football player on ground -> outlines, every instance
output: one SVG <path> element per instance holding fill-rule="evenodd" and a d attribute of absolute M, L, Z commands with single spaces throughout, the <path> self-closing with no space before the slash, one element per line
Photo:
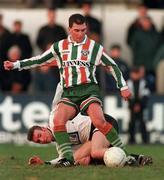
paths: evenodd
<path fill-rule="evenodd" d="M 103 157 L 106 150 L 111 147 L 108 140 L 106 138 L 98 129 L 93 126 L 89 117 L 78 114 L 79 115 L 72 120 L 67 122 L 66 127 L 68 133 L 72 144 L 73 153 L 75 161 L 75 163 L 80 165 L 99 164 L 103 164 Z M 58 165 L 58 161 L 63 158 L 63 156 L 59 149 L 54 137 L 52 131 L 50 127 L 33 126 L 29 129 L 27 137 L 29 141 L 34 141 L 32 142 L 43 144 L 47 144 L 53 142 L 55 143 L 57 152 L 58 152 L 59 157 L 50 161 L 45 161 L 41 160 L 38 156 L 34 156 L 29 159 L 29 164 L 51 164 L 56 166 Z M 152 158 L 148 156 L 142 155 L 130 154 L 127 158 L 127 165 L 138 166 L 150 165 L 152 162 Z M 105 117 L 107 121 L 111 123 L 118 133 L 118 126 L 117 122 L 114 118 L 110 116 L 105 114 Z"/>
<path fill-rule="evenodd" d="M 82 115 L 79 113 L 72 121 L 68 121 L 66 124 L 67 133 L 69 134 L 69 137 L 72 145 L 73 153 L 75 159 L 75 163 L 77 164 L 86 165 L 93 162 L 93 160 L 97 163 L 98 161 L 103 162 L 102 159 L 103 161 L 104 152 L 110 147 L 110 143 L 109 142 L 106 138 L 98 129 L 94 127 L 89 116 Z M 53 135 L 54 122 L 53 119 L 55 111 L 58 107 L 58 102 L 60 101 L 63 90 L 60 84 L 58 84 L 56 91 L 56 93 L 53 100 L 52 109 L 49 119 L 49 126 L 47 127 L 34 126 L 29 129 L 27 137 L 29 141 L 32 141 L 36 143 L 45 144 L 53 142 L 55 142 L 55 138 Z M 143 165 L 152 163 L 152 158 L 148 157 L 150 156 L 136 155 L 132 154 L 132 156 L 128 156 L 128 158 L 127 163 L 135 165 L 138 164 Z M 106 114 L 105 113 L 105 118 L 109 123 L 113 125 L 118 134 L 118 125 L 116 120 L 112 117 Z M 59 155 L 59 157 L 54 160 L 48 162 L 52 164 L 56 165 L 63 157 L 62 153 L 59 149 L 57 142 L 56 144 L 56 148 Z M 31 164 L 35 164 L 35 160 L 37 164 L 42 163 L 44 162 L 37 157 L 32 157 L 29 162 Z"/>

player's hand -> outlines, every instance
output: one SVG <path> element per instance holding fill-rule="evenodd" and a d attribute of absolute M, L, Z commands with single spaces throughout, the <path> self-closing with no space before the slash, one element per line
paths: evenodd
<path fill-rule="evenodd" d="M 131 93 L 128 87 L 126 88 L 128 89 L 125 89 L 121 90 L 121 96 L 126 100 L 127 100 L 131 97 Z"/>
<path fill-rule="evenodd" d="M 10 70 L 14 69 L 13 68 L 13 62 L 9 61 L 4 61 L 4 69 L 9 71 Z"/>
<path fill-rule="evenodd" d="M 31 165 L 40 165 L 44 164 L 44 161 L 42 159 L 41 160 L 39 156 L 35 156 L 31 157 L 28 161 L 28 164 Z"/>

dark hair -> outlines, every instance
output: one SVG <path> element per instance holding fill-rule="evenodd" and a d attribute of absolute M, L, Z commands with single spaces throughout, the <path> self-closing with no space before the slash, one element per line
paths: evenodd
<path fill-rule="evenodd" d="M 15 19 L 14 24 L 17 24 L 22 25 L 22 21 L 20 20 L 16 20 Z"/>
<path fill-rule="evenodd" d="M 27 137 L 28 140 L 31 141 L 33 140 L 33 135 L 35 130 L 37 129 L 41 130 L 42 128 L 42 127 L 35 125 L 33 126 L 28 130 Z"/>
<path fill-rule="evenodd" d="M 110 48 L 111 49 L 117 49 L 121 50 L 121 45 L 119 44 L 112 44 Z"/>
<path fill-rule="evenodd" d="M 147 6 L 143 3 L 138 3 L 137 6 L 139 8 L 143 7 L 147 9 Z"/>
<path fill-rule="evenodd" d="M 55 7 L 52 7 L 48 8 L 48 11 L 56 11 L 57 8 Z"/>
<path fill-rule="evenodd" d="M 83 0 L 85 1 L 81 2 L 79 7 L 81 8 L 85 5 L 89 5 L 87 6 L 91 7 L 93 3 L 91 0 Z"/>
<path fill-rule="evenodd" d="M 79 24 L 81 24 L 86 23 L 86 19 L 83 15 L 79 14 L 74 14 L 70 16 L 69 19 L 69 27 L 71 28 L 72 27 L 74 23 Z"/>
<path fill-rule="evenodd" d="M 134 73 L 139 73 L 141 68 L 137 66 L 133 66 L 131 69 L 131 72 Z"/>

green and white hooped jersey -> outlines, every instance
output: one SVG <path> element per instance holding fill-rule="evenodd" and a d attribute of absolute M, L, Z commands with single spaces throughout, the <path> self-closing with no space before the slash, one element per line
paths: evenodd
<path fill-rule="evenodd" d="M 29 68 L 38 66 L 46 64 L 55 61 L 55 62 L 59 69 L 60 73 L 61 84 L 63 88 L 66 88 L 71 87 L 77 85 L 89 83 L 97 83 L 96 77 L 95 76 L 96 66 L 102 65 L 105 66 L 110 66 L 112 70 L 113 71 L 111 71 L 115 79 L 116 79 L 118 88 L 121 88 L 127 85 L 117 65 L 114 61 L 114 60 L 110 58 L 104 50 L 104 49 L 101 45 L 90 39 L 85 36 L 85 39 L 80 43 L 71 42 L 70 36 L 68 36 L 68 38 L 57 42 L 52 45 L 51 48 L 44 53 L 42 55 L 20 61 L 20 69 L 29 69 Z"/>

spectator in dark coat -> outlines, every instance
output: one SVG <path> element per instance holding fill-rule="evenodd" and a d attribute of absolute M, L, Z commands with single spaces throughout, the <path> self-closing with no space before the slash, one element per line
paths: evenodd
<path fill-rule="evenodd" d="M 164 44 L 164 23 L 163 26 L 163 27 L 161 31 L 161 46 L 163 46 Z M 163 18 L 163 22 L 164 22 L 164 16 Z"/>
<path fill-rule="evenodd" d="M 40 66 L 42 67 L 38 67 L 35 72 L 33 79 L 33 85 L 34 83 L 33 88 L 35 93 L 43 93 L 45 92 L 50 93 L 54 93 L 54 92 L 56 89 L 58 82 L 59 84 L 60 78 L 58 69 L 55 68 L 57 67 Z"/>
<path fill-rule="evenodd" d="M 53 43 L 62 39 L 63 39 L 67 38 L 67 34 L 64 28 L 56 23 L 56 11 L 53 9 L 49 9 L 47 13 L 48 17 L 48 24 L 42 27 L 39 31 L 37 39 L 37 44 L 41 51 L 43 52 L 47 50 L 52 44 Z M 37 92 L 42 92 L 53 91 L 55 90 L 60 78 L 58 68 L 56 67 L 38 67 L 34 75 L 34 91 Z M 43 81 L 43 79 L 48 79 L 45 81 Z"/>
<path fill-rule="evenodd" d="M 56 11 L 53 9 L 49 9 L 47 13 L 48 20 L 48 24 L 42 27 L 41 28 L 39 31 L 37 38 L 37 44 L 41 51 L 44 52 L 47 48 L 50 45 L 55 42 L 59 41 L 59 40 L 67 38 L 67 34 L 64 28 L 60 25 L 56 24 Z"/>
<path fill-rule="evenodd" d="M 2 85 L 2 92 L 7 93 L 17 94 L 25 92 L 27 92 L 31 82 L 31 77 L 30 70 L 23 70 L 21 71 L 15 70 L 11 71 L 6 71 L 5 76 L 5 80 Z M 17 46 L 13 46 L 9 49 L 8 54 L 8 59 L 13 62 L 17 61 L 16 60 L 21 58 L 21 51 L 19 47 Z"/>
<path fill-rule="evenodd" d="M 2 89 L 3 84 L 5 80 L 5 72 L 6 72 L 3 67 L 4 67 L 3 65 L 3 61 L 7 59 L 7 53 L 9 49 L 11 46 L 11 35 L 8 29 L 4 26 L 3 21 L 3 16 L 4 15 L 0 14 L 0 89 Z"/>
<path fill-rule="evenodd" d="M 128 65 L 125 60 L 121 57 L 121 46 L 118 44 L 113 44 L 110 49 L 109 54 L 112 59 L 115 60 L 116 63 L 120 69 L 122 73 L 125 80 L 127 81 L 129 78 L 129 74 L 130 70 Z M 107 71 L 106 71 L 104 75 L 105 77 L 105 93 L 107 94 L 113 92 L 118 92 L 118 87 L 117 89 L 115 81 L 112 75 Z M 100 74 L 101 69 L 99 69 L 97 73 L 98 74 L 98 78 L 100 82 L 100 84 L 102 83 L 100 79 Z M 104 85 L 103 86 L 104 88 Z"/>
<path fill-rule="evenodd" d="M 32 47 L 29 36 L 26 34 L 22 32 L 22 22 L 18 20 L 16 20 L 15 22 L 14 20 L 13 27 L 13 33 L 11 35 L 12 44 L 13 46 L 16 45 L 20 48 L 21 52 L 21 59 L 23 59 L 31 57 L 32 55 L 33 50 Z"/>
<path fill-rule="evenodd" d="M 3 16 L 4 15 L 0 14 L 0 61 L 1 65 L 0 68 L 1 66 L 0 70 L 1 72 L 3 65 L 3 61 L 7 59 L 7 53 L 9 49 L 11 46 L 10 35 L 11 35 L 9 30 L 4 26 L 3 21 Z"/>
<path fill-rule="evenodd" d="M 149 88 L 147 86 L 146 79 L 145 81 L 143 70 L 145 70 L 141 67 L 133 67 L 130 74 L 130 78 L 127 82 L 128 85 L 132 93 L 132 96 L 129 101 L 130 118 L 129 125 L 129 130 L 128 128 L 129 136 L 129 143 L 132 144 L 136 143 L 136 140 L 135 135 L 137 131 L 137 123 L 139 124 L 139 128 L 138 131 L 140 131 L 142 136 L 142 142 L 144 143 L 148 143 L 148 135 L 145 121 L 144 116 L 144 111 L 147 105 L 148 99 L 148 98 L 150 94 Z"/>
<path fill-rule="evenodd" d="M 140 23 L 140 19 L 144 18 L 145 17 L 149 17 L 150 21 L 151 19 L 152 28 L 156 29 L 155 28 L 155 26 L 153 22 L 148 14 L 148 10 L 146 6 L 143 4 L 139 4 L 137 8 L 138 14 L 138 16 L 136 18 L 130 25 L 127 32 L 127 44 L 130 45 L 131 40 L 136 30 L 139 30 L 137 29 L 142 28 L 141 24 Z"/>
<path fill-rule="evenodd" d="M 52 64 L 47 65 L 38 67 L 39 68 L 36 68 L 33 78 L 33 88 L 35 93 L 45 93 L 43 92 L 51 93 L 55 91 L 58 83 L 59 83 L 60 79 L 60 76 L 58 68 Z M 48 49 L 51 47 L 49 46 L 46 48 Z"/>
<path fill-rule="evenodd" d="M 98 19 L 91 15 L 91 13 L 92 3 L 90 1 L 86 1 L 85 3 L 85 0 L 83 4 L 82 2 L 82 10 L 87 22 L 88 27 L 88 31 L 87 33 L 88 37 L 94 40 L 99 43 L 102 42 L 103 38 L 102 29 L 102 24 Z"/>
<path fill-rule="evenodd" d="M 148 81 L 149 87 L 153 93 L 155 90 L 155 75 L 154 60 L 155 56 L 160 45 L 160 34 L 154 29 L 150 19 L 151 18 L 145 17 L 141 19 L 140 18 L 140 22 L 141 28 L 138 28 L 135 32 L 132 38 L 131 37 L 130 46 L 132 51 L 133 59 L 133 65 L 136 66 L 144 66 L 146 71 L 146 78 Z"/>

